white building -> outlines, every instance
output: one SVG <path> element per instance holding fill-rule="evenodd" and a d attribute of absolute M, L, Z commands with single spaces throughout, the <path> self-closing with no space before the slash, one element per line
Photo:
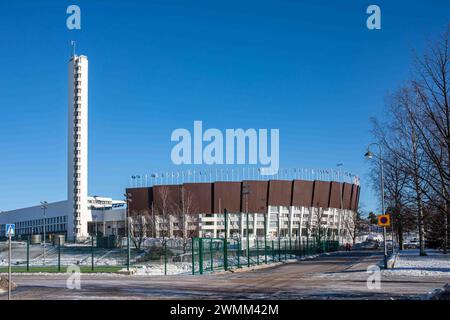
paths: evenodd
<path fill-rule="evenodd" d="M 68 210 L 72 212 L 71 217 L 68 221 L 68 226 L 67 235 L 68 239 L 73 239 L 84 238 L 88 236 L 87 224 L 88 218 L 88 208 L 87 204 L 88 190 L 88 98 L 88 60 L 86 56 L 82 56 L 73 55 L 69 61 L 68 70 L 68 146 L 67 169 L 67 188 Z"/>
<path fill-rule="evenodd" d="M 125 213 L 125 202 L 102 197 L 88 197 L 88 77 L 89 65 L 87 56 L 73 54 L 68 63 L 68 140 L 67 169 L 67 200 L 48 204 L 45 210 L 39 205 L 0 213 L 0 237 L 4 235 L 5 223 L 16 223 L 16 235 L 23 236 L 37 234 L 43 234 L 45 228 L 47 234 L 66 234 L 68 241 L 82 241 L 89 236 L 88 225 L 95 220 L 95 225 L 100 227 L 102 235 L 119 235 L 119 229 L 124 229 Z"/>
<path fill-rule="evenodd" d="M 53 235 L 66 234 L 69 240 L 69 219 L 71 218 L 69 201 L 61 201 L 47 204 L 45 211 L 41 205 L 34 206 L 0 213 L 0 235 L 5 235 L 5 224 L 13 223 L 17 226 L 15 232 L 18 237 L 26 237 L 35 234 L 44 234 L 44 228 L 47 237 L 52 237 Z M 110 235 L 120 235 L 120 230 L 124 228 L 125 212 L 125 202 L 102 197 L 87 197 L 87 205 L 85 209 L 86 215 L 86 238 L 88 234 L 88 225 L 94 223 L 99 226 L 97 230 L 91 230 L 91 233 L 107 236 Z M 81 241 L 85 238 L 77 238 Z"/>
<path fill-rule="evenodd" d="M 249 235 L 251 238 L 256 237 L 266 237 L 275 238 L 279 236 L 284 237 L 305 239 L 312 236 L 317 233 L 318 225 L 318 220 L 320 220 L 320 233 L 325 237 L 338 239 L 339 238 L 344 242 L 352 242 L 351 232 L 353 227 L 352 210 L 332 208 L 323 208 L 287 206 L 268 206 L 268 214 L 258 213 L 248 213 Z M 225 227 L 225 220 L 223 214 L 199 214 L 198 216 L 200 237 L 224 237 Z M 241 237 L 246 236 L 247 220 L 247 213 L 229 213 L 227 218 L 228 224 L 228 232 L 227 237 Z"/>

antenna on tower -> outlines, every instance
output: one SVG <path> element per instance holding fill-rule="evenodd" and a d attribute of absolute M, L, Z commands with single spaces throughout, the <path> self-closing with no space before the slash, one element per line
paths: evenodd
<path fill-rule="evenodd" d="M 76 42 L 72 40 L 71 39 L 72 53 L 73 58 L 76 54 L 75 52 L 76 46 Z"/>

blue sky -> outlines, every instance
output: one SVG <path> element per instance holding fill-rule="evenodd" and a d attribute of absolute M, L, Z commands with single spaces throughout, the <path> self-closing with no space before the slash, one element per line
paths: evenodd
<path fill-rule="evenodd" d="M 280 167 L 332 168 L 339 162 L 345 163 L 345 169 L 362 176 L 361 201 L 369 211 L 379 207 L 367 180 L 369 166 L 362 156 L 371 140 L 369 117 L 382 117 L 386 94 L 400 85 L 410 76 L 414 49 L 421 53 L 427 40 L 442 32 L 450 21 L 450 3 L 444 0 L 422 1 L 233 1 L 150 0 L 146 1 L 19 1 L 5 0 L 0 2 L 0 151 L 0 211 L 37 204 L 42 200 L 53 201 L 66 199 L 67 113 L 67 63 L 70 53 L 70 40 L 77 40 L 77 52 L 89 56 L 89 193 L 120 198 L 131 174 L 182 169 L 171 164 L 170 153 L 173 144 L 169 136 L 176 127 L 192 129 L 194 120 L 202 120 L 205 128 L 280 128 Z M 366 7 L 371 4 L 380 5 L 382 12 L 382 30 L 372 32 L 366 28 Z M 66 27 L 66 9 L 72 3 L 81 7 L 82 30 L 69 31 Z"/>

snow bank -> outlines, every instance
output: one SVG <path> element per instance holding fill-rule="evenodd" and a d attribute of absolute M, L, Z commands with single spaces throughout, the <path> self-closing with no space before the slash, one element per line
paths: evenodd
<path fill-rule="evenodd" d="M 393 269 L 383 270 L 383 275 L 425 276 L 450 277 L 450 254 L 444 254 L 441 252 L 434 250 L 427 250 L 427 256 L 419 256 L 419 251 L 414 249 L 415 250 L 404 250 L 399 253 L 397 260 Z"/>

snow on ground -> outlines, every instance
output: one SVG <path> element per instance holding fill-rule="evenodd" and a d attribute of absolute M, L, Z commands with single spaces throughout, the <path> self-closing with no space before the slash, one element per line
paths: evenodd
<path fill-rule="evenodd" d="M 76 258 L 61 258 L 60 262 L 62 266 L 63 265 L 91 265 L 91 258 L 82 257 Z M 125 263 L 119 262 L 115 259 L 94 259 L 95 265 L 98 266 L 113 266 L 122 265 Z M 29 265 L 32 266 L 44 266 L 44 261 L 42 257 L 38 259 L 31 259 Z M 45 266 L 57 266 L 58 262 L 57 258 L 45 258 Z M 26 266 L 26 260 L 12 260 L 12 266 Z M 9 265 L 8 260 L 1 259 L 0 262 L 0 267 L 4 267 Z"/>
<path fill-rule="evenodd" d="M 398 278 L 426 277 L 441 278 L 450 281 L 450 253 L 446 255 L 439 251 L 435 250 L 426 250 L 428 256 L 419 256 L 419 251 L 415 249 L 408 250 L 402 250 L 398 255 L 394 268 L 385 270 L 381 270 L 381 275 L 382 279 L 393 279 Z M 373 273 L 373 271 L 369 271 L 365 268 L 378 264 L 373 259 L 371 262 L 363 260 L 361 265 L 357 264 L 355 268 L 347 269 L 337 272 L 328 272 L 318 275 L 318 277 L 325 278 L 340 279 L 363 280 L 367 280 L 368 275 Z M 378 265 L 382 264 L 382 257 L 379 258 Z"/>
<path fill-rule="evenodd" d="M 164 274 L 164 264 L 148 264 L 144 265 L 134 266 L 135 271 L 135 275 L 160 275 Z M 167 263 L 167 274 L 173 275 L 176 274 L 192 274 L 192 266 L 191 262 L 183 262 L 179 263 Z M 228 264 L 230 268 L 235 268 L 238 264 L 237 257 L 229 257 Z M 218 261 L 214 261 L 214 268 L 218 271 L 223 270 L 223 263 L 218 263 Z M 248 262 L 245 257 L 240 257 L 239 263 L 244 269 Z M 208 269 L 209 269 L 211 265 L 209 261 L 204 261 L 203 267 L 206 273 Z M 317 258 L 319 254 L 316 255 L 313 255 L 302 257 L 301 260 Z M 286 262 L 292 262 L 297 261 L 294 256 L 289 257 L 289 254 Z M 263 265 L 265 260 L 265 256 L 260 256 L 259 259 L 260 264 Z M 251 262 L 253 267 L 257 261 L 256 257 L 252 257 Z M 268 263 L 272 263 L 272 257 L 268 257 Z M 198 263 L 196 263 L 195 268 L 196 272 L 198 272 Z M 283 256 L 281 261 L 285 261 Z M 124 271 L 127 269 L 123 269 Z"/>
<path fill-rule="evenodd" d="M 426 250 L 427 256 L 419 256 L 419 250 L 413 249 L 411 250 L 404 250 L 399 253 L 393 269 L 383 270 L 382 274 L 386 276 L 393 275 L 418 276 L 427 276 L 450 277 L 450 254 L 444 254 L 440 251 L 434 250 Z"/>
<path fill-rule="evenodd" d="M 164 275 L 164 264 L 148 264 L 144 265 L 135 267 L 136 275 Z M 192 274 L 192 267 L 191 263 L 179 263 L 175 264 L 169 263 L 167 265 L 167 275 L 182 274 Z"/>

